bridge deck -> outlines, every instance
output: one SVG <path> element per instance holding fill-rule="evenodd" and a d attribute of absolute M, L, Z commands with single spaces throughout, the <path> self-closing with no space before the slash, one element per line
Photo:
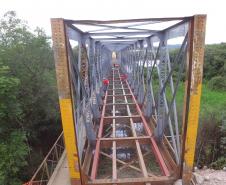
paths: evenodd
<path fill-rule="evenodd" d="M 88 184 L 117 184 L 142 184 L 152 184 L 156 182 L 172 181 L 171 174 L 157 145 L 149 125 L 144 117 L 140 107 L 137 102 L 135 97 L 127 81 L 123 77 L 118 68 L 113 68 L 110 76 L 109 77 L 110 83 L 107 91 L 105 95 L 104 103 L 102 111 L 102 115 L 99 128 L 96 146 L 91 173 L 91 179 Z"/>

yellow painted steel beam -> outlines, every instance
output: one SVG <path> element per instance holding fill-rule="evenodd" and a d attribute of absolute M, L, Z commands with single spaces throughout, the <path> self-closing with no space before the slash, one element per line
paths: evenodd
<path fill-rule="evenodd" d="M 187 71 L 186 78 L 187 76 L 185 91 L 186 95 L 185 96 L 185 103 L 184 112 L 182 137 L 183 141 L 182 145 L 181 168 L 181 174 L 183 182 L 183 185 L 188 185 L 191 181 L 194 162 L 197 133 L 199 121 L 199 117 L 201 94 L 202 81 L 203 69 L 204 51 L 205 43 L 205 35 L 206 15 L 195 15 L 190 23 L 189 30 L 188 50 L 187 57 Z"/>
<path fill-rule="evenodd" d="M 72 185 L 81 185 L 81 176 L 79 162 L 77 147 L 76 138 L 75 124 L 73 114 L 73 110 L 70 80 L 69 71 L 69 65 L 67 51 L 67 41 L 65 29 L 64 20 L 62 19 L 51 19 L 53 45 L 55 62 L 57 81 L 59 98 L 62 123 L 64 135 L 65 144 L 67 155 L 69 169 L 71 181 Z"/>

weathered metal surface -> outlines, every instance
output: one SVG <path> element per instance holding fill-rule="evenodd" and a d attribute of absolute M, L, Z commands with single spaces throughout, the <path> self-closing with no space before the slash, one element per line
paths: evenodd
<path fill-rule="evenodd" d="M 85 23 L 89 24 L 87 23 L 103 24 L 107 24 L 124 23 L 128 23 L 132 22 L 132 23 L 136 22 L 137 24 L 137 22 L 156 21 L 169 21 L 178 20 L 182 20 L 186 19 L 185 20 L 190 18 L 192 17 L 170 17 L 168 18 L 149 18 L 137 19 L 133 19 L 117 20 L 102 21 L 94 20 L 67 20 L 66 22 L 74 24 L 79 23 Z"/>
<path fill-rule="evenodd" d="M 199 120 L 200 101 L 201 97 L 201 91 L 203 70 L 204 50 L 205 39 L 205 35 L 206 15 L 196 15 L 190 23 L 189 38 L 189 45 L 187 65 L 188 68 L 187 71 L 186 95 L 184 113 L 185 113 L 183 127 L 184 131 L 183 129 L 182 162 L 183 166 L 181 170 L 182 174 L 183 182 L 184 185 L 189 185 L 192 177 L 192 173 L 194 161 L 195 150 L 197 133 Z"/>
<path fill-rule="evenodd" d="M 76 185 L 81 184 L 80 177 L 79 161 L 77 151 L 76 136 L 75 129 L 74 124 L 75 126 L 73 115 L 73 109 L 72 105 L 71 88 L 70 90 L 71 84 L 69 74 L 69 69 L 67 49 L 67 45 L 64 21 L 63 19 L 51 19 L 52 29 L 52 35 L 54 52 L 55 64 L 56 67 L 57 81 L 59 98 L 61 114 L 63 128 L 65 144 L 66 149 L 67 153 L 68 164 L 70 173 L 71 182 Z"/>
<path fill-rule="evenodd" d="M 117 181 L 110 179 L 98 179 L 93 181 L 89 181 L 88 184 L 91 185 L 110 185 L 114 184 L 127 185 L 132 185 L 130 184 L 137 185 L 144 185 L 148 183 L 150 183 L 152 185 L 172 185 L 175 180 L 173 177 L 148 177 L 146 178 L 129 178 L 117 179 Z"/>
<path fill-rule="evenodd" d="M 86 44 L 85 46 L 85 41 L 83 41 L 81 45 L 81 64 L 80 71 L 82 79 L 84 82 L 86 90 L 89 90 L 86 88 L 89 88 L 88 73 L 89 67 L 88 58 Z"/>

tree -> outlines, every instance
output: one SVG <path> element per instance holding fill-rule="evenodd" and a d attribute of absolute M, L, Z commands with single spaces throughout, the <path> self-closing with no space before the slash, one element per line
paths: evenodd
<path fill-rule="evenodd" d="M 49 39 L 42 29 L 38 28 L 33 32 L 30 31 L 28 26 L 21 20 L 17 18 L 15 12 L 10 11 L 6 13 L 0 21 L 0 63 L 3 69 L 7 69 L 7 74 L 5 73 L 1 80 L 2 84 L 4 87 L 3 91 L 7 93 L 8 98 L 2 97 L 6 103 L 4 104 L 1 103 L 0 115 L 4 116 L 5 126 L 4 131 L 6 136 L 3 140 L 0 135 L 1 150 L 2 166 L 5 167 L 6 161 L 15 161 L 12 159 L 14 155 L 6 157 L 8 151 L 12 151 L 19 159 L 26 157 L 27 151 L 26 145 L 21 145 L 25 142 L 29 144 L 31 155 L 27 160 L 29 164 L 29 170 L 25 169 L 21 170 L 25 163 L 21 164 L 13 163 L 14 168 L 10 169 L 15 171 L 14 178 L 6 174 L 2 174 L 6 180 L 10 180 L 10 184 L 18 183 L 19 179 L 26 180 L 34 172 L 31 172 L 37 168 L 37 165 L 46 153 L 50 146 L 59 134 L 60 130 L 58 105 L 55 74 L 53 58 L 53 54 Z M 35 153 L 39 153 L 39 159 L 32 160 Z M 12 145 L 16 144 L 21 148 L 9 147 Z M 5 101 L 12 101 L 12 104 Z M 15 115 L 11 113 L 15 111 Z M 6 124 L 10 125 L 8 128 Z M 18 148 L 18 155 L 16 151 Z M 7 183 L 0 183 L 5 185 Z"/>
<path fill-rule="evenodd" d="M 0 180 L 0 184 L 9 185 L 16 185 L 21 183 L 18 177 L 21 169 L 26 166 L 26 157 L 28 154 L 28 147 L 25 142 L 26 138 L 25 134 L 20 126 L 17 121 L 21 115 L 21 110 L 17 98 L 17 92 L 19 84 L 19 79 L 12 77 L 9 73 L 9 69 L 7 66 L 3 66 L 0 62 L 0 123 Z"/>
<path fill-rule="evenodd" d="M 226 75 L 225 77 L 219 76 L 214 76 L 214 78 L 213 76 L 209 82 L 208 81 L 208 86 L 211 90 L 226 91 Z"/>
<path fill-rule="evenodd" d="M 23 114 L 20 120 L 29 135 L 30 140 L 38 142 L 37 138 L 39 137 L 40 131 L 45 131 L 51 128 L 54 129 L 56 125 L 54 125 L 59 118 L 58 113 L 57 95 L 55 73 L 52 50 L 50 46 L 49 40 L 43 31 L 38 28 L 35 31 L 35 35 L 28 31 L 28 27 L 20 20 L 16 16 L 15 12 L 7 12 L 5 15 L 0 25 L 2 32 L 0 39 L 5 50 L 0 55 L 1 60 L 6 65 L 10 67 L 10 73 L 21 81 L 18 91 L 19 91 L 18 97 Z"/>
<path fill-rule="evenodd" d="M 216 76 L 220 76 L 224 77 L 226 74 L 226 43 L 222 43 L 220 44 L 206 45 L 205 50 L 204 75 L 204 79 L 209 80 L 214 77 Z"/>
<path fill-rule="evenodd" d="M 0 140 L 0 184 L 9 185 L 21 185 L 22 183 L 21 179 L 20 178 L 20 173 L 23 168 L 27 165 L 26 157 L 28 154 L 28 146 L 25 144 L 26 136 L 22 131 L 17 131 L 15 130 L 9 133 L 11 134 L 4 141 Z"/>

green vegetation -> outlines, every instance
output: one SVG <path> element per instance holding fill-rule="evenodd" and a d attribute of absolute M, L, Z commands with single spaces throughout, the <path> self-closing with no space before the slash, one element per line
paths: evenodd
<path fill-rule="evenodd" d="M 197 165 L 209 165 L 209 166 L 217 169 L 221 169 L 226 166 L 226 155 L 225 151 L 226 147 L 226 109 L 225 111 L 226 103 L 226 43 L 220 43 L 222 44 L 207 45 L 205 49 L 204 77 L 204 81 L 207 85 L 203 87 L 202 98 L 201 115 L 199 131 L 199 135 L 196 154 Z"/>
<path fill-rule="evenodd" d="M 226 156 L 225 152 L 226 142 L 225 143 L 226 136 L 226 132 L 222 128 L 226 126 L 225 118 L 226 114 L 226 109 L 225 111 L 226 103 L 226 92 L 221 90 L 214 90 L 210 89 L 207 85 L 203 85 L 200 116 L 199 135 L 197 140 L 196 153 L 196 157 L 197 165 L 200 166 L 206 165 L 218 169 L 222 169 L 226 164 Z"/>
<path fill-rule="evenodd" d="M 226 110 L 225 109 L 226 105 L 226 101 L 223 100 L 226 100 L 226 92 L 219 91 L 215 90 L 211 90 L 209 87 L 204 84 L 203 83 L 202 89 L 201 106 L 201 108 L 200 117 L 204 117 L 208 115 L 213 114 L 217 117 L 219 121 L 221 120 L 223 115 L 226 114 Z"/>
<path fill-rule="evenodd" d="M 208 83 L 209 88 L 213 90 L 217 90 L 226 91 L 226 51 L 225 53 L 226 47 L 226 43 L 220 43 L 222 44 L 208 45 L 206 47 L 205 57 L 204 72 L 204 79 L 209 82 Z"/>
<path fill-rule="evenodd" d="M 211 79 L 208 83 L 209 88 L 213 90 L 218 90 L 225 91 L 226 89 L 226 77 L 218 76 L 216 76 L 212 78 Z"/>
<path fill-rule="evenodd" d="M 25 134 L 21 128 L 21 127 L 17 120 L 21 115 L 21 109 L 17 100 L 18 90 L 20 83 L 19 79 L 11 76 L 9 73 L 9 68 L 0 64 L 0 103 L 1 101 L 0 108 L 0 121 L 1 119 L 0 129 L 0 184 L 17 184 L 20 182 L 18 178 L 19 173 L 21 168 L 22 168 L 27 164 L 26 159 L 28 152 L 28 148 L 25 142 L 26 140 Z"/>
<path fill-rule="evenodd" d="M 196 165 L 200 167 L 206 165 L 218 169 L 222 169 L 226 164 L 226 155 L 225 151 L 226 145 L 226 109 L 225 111 L 226 103 L 226 43 L 220 43 L 222 44 L 207 45 L 205 49 L 204 70 L 202 90 L 201 105 L 200 115 L 199 132 L 197 140 L 196 153 Z M 182 115 L 182 109 L 184 98 L 184 86 L 181 84 L 179 87 L 176 98 L 177 100 L 178 111 L 179 115 Z M 171 53 L 171 60 L 175 57 L 178 50 L 173 50 Z M 184 75 L 182 75 L 182 80 L 184 80 Z"/>
<path fill-rule="evenodd" d="M 199 132 L 197 140 L 196 151 L 196 165 L 200 167 L 206 165 L 218 169 L 222 169 L 226 164 L 226 156 L 225 152 L 226 144 L 226 129 L 221 129 L 226 127 L 226 109 L 225 111 L 226 103 L 226 44 L 221 42 L 221 44 L 207 45 L 205 50 L 204 69 L 201 103 L 200 115 Z M 182 109 L 184 98 L 184 86 L 181 84 L 179 87 L 177 94 L 177 101 L 178 111 L 179 115 L 182 115 Z M 175 55 L 177 51 L 175 49 L 171 54 L 172 59 Z M 184 78 L 181 79 L 184 80 Z"/>
<path fill-rule="evenodd" d="M 16 17 L 15 12 L 8 12 L 0 21 L 0 184 L 5 185 L 18 185 L 30 178 L 34 171 L 40 163 L 49 148 L 59 133 L 60 129 L 57 99 L 57 95 L 53 57 L 52 50 L 48 38 L 42 30 L 38 28 L 33 32 L 29 31 L 28 26 L 21 20 Z"/>
<path fill-rule="evenodd" d="M 226 100 L 226 92 L 224 92 L 216 90 L 212 90 L 204 83 L 202 86 L 201 106 L 200 114 L 200 118 L 203 118 L 209 116 L 213 114 L 221 120 L 223 115 L 224 114 L 226 114 L 226 109 L 224 113 L 224 111 L 225 106 L 226 108 L 226 101 L 222 101 L 225 100 Z M 184 86 L 182 85 L 180 85 L 178 90 L 176 99 L 177 101 L 178 108 L 179 108 L 183 105 L 184 97 Z"/>
<path fill-rule="evenodd" d="M 205 54 L 204 73 L 204 78 L 205 80 L 209 80 L 214 77 L 219 76 L 225 77 L 226 75 L 226 43 L 222 43 L 220 44 L 206 45 L 205 50 Z"/>

